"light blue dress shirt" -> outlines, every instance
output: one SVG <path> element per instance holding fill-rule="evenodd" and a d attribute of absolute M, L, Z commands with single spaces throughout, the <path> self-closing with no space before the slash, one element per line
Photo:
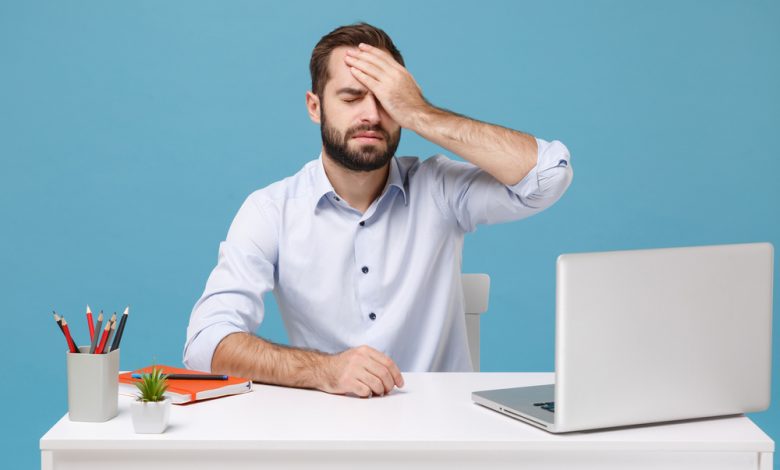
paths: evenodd
<path fill-rule="evenodd" d="M 507 187 L 476 166 L 437 155 L 423 161 L 415 157 L 393 157 L 387 183 L 382 193 L 363 214 L 354 209 L 335 192 L 324 171 L 321 157 L 306 164 L 297 174 L 252 193 L 239 210 L 224 241 L 220 244 L 217 264 L 191 314 L 184 351 L 185 366 L 209 372 L 214 349 L 226 335 L 236 332 L 256 332 L 264 317 L 263 295 L 273 290 L 292 346 L 334 353 L 364 344 L 386 353 L 404 371 L 473 371 L 468 349 L 462 289 L 460 279 L 464 235 L 480 225 L 511 221 L 534 215 L 557 201 L 569 186 L 573 176 L 568 149 L 561 142 L 538 140 L 538 164 L 521 182 Z"/>

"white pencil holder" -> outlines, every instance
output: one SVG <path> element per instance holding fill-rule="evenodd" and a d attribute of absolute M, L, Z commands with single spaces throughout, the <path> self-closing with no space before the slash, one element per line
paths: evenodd
<path fill-rule="evenodd" d="M 117 415 L 118 399 L 119 349 L 105 354 L 89 354 L 90 346 L 79 346 L 80 353 L 73 353 L 67 352 L 67 374 L 69 419 L 73 421 L 94 422 L 102 422 L 111 419 Z"/>

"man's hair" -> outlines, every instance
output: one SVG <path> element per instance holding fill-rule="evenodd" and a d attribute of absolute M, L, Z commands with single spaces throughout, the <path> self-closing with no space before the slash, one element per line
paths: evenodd
<path fill-rule="evenodd" d="M 336 48 L 342 46 L 357 47 L 361 42 L 388 51 L 398 63 L 405 65 L 400 51 L 395 46 L 389 36 L 382 30 L 366 23 L 362 22 L 339 27 L 322 37 L 313 50 L 310 62 L 310 70 L 312 82 L 312 91 L 321 98 L 326 82 L 330 79 L 328 65 L 331 52 Z"/>

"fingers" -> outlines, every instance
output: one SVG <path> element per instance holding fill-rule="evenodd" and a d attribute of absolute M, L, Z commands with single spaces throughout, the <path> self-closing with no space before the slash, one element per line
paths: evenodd
<path fill-rule="evenodd" d="M 371 387 L 360 381 L 361 380 L 354 379 L 350 385 L 348 389 L 344 394 L 346 395 L 350 395 L 362 398 L 370 398 L 373 394 Z"/>
<path fill-rule="evenodd" d="M 365 58 L 346 55 L 344 59 L 347 65 L 351 67 L 357 68 L 378 80 L 386 74 L 385 67 L 382 65 L 370 60 L 365 60 Z"/>
<path fill-rule="evenodd" d="M 382 81 L 386 77 L 391 77 L 392 80 L 400 70 L 405 70 L 390 54 L 383 50 L 375 47 L 364 44 L 360 44 L 360 50 L 356 51 L 348 48 L 344 57 L 346 64 L 352 68 L 358 69 L 378 82 Z"/>
<path fill-rule="evenodd" d="M 382 366 L 390 375 L 393 384 L 401 389 L 405 383 L 399 368 L 391 358 L 384 354 L 372 348 L 369 348 L 369 354 L 371 358 Z"/>
<path fill-rule="evenodd" d="M 351 69 L 356 69 L 364 73 L 372 78 L 377 81 L 381 81 L 383 77 L 386 76 L 385 72 L 372 64 L 365 62 L 358 61 L 354 59 L 349 59 L 345 60 Z"/>
<path fill-rule="evenodd" d="M 354 67 L 351 67 L 350 70 L 354 77 L 364 85 L 371 90 L 376 90 L 377 86 L 379 85 L 379 81 L 362 71 Z"/>
<path fill-rule="evenodd" d="M 392 391 L 395 385 L 394 379 L 388 368 L 379 362 L 371 358 L 366 365 L 366 371 L 373 377 L 378 379 L 382 387 L 378 394 L 383 395 Z M 372 390 L 377 391 L 372 386 Z"/>
<path fill-rule="evenodd" d="M 361 397 L 382 396 L 391 392 L 395 386 L 402 387 L 404 382 L 397 365 L 386 355 L 368 346 L 361 346 L 346 351 L 334 357 L 334 372 L 336 377 L 340 377 L 334 389 L 328 391 L 355 395 Z"/>
<path fill-rule="evenodd" d="M 369 388 L 369 396 L 384 396 L 385 394 L 390 392 L 390 390 L 386 391 L 385 385 L 381 379 L 377 376 L 367 370 L 364 370 L 357 379 L 359 382 L 365 385 Z"/>
<path fill-rule="evenodd" d="M 367 44 L 361 43 L 358 47 L 361 52 L 367 53 L 362 55 L 369 56 L 383 61 L 387 65 L 394 68 L 399 69 L 404 68 L 401 64 L 397 62 L 395 58 L 387 51 Z"/>
<path fill-rule="evenodd" d="M 345 60 L 348 65 L 354 65 L 375 76 L 375 78 L 380 78 L 375 74 L 386 74 L 394 72 L 395 67 L 390 63 L 381 57 L 366 51 L 360 51 L 346 50 Z"/>
<path fill-rule="evenodd" d="M 396 382 L 392 369 L 397 367 L 389 357 L 373 348 L 364 345 L 355 349 L 356 353 L 360 355 L 362 360 L 360 365 L 362 369 L 357 378 L 363 383 L 369 386 L 374 394 L 381 396 L 392 391 Z M 398 375 L 401 375 L 399 370 Z"/>

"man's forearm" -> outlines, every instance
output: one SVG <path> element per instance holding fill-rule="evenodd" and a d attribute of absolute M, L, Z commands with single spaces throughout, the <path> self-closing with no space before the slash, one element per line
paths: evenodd
<path fill-rule="evenodd" d="M 324 363 L 328 355 L 320 352 L 293 348 L 274 344 L 247 333 L 235 333 L 227 336 L 219 343 L 213 355 L 211 367 L 213 372 L 250 378 L 259 382 L 293 387 L 322 389 L 328 386 L 324 372 Z"/>
<path fill-rule="evenodd" d="M 416 114 L 410 129 L 422 137 L 449 150 L 479 167 L 506 185 L 514 185 L 523 179 L 537 163 L 537 143 L 533 136 L 507 128 L 478 121 L 432 106 L 427 106 Z"/>

